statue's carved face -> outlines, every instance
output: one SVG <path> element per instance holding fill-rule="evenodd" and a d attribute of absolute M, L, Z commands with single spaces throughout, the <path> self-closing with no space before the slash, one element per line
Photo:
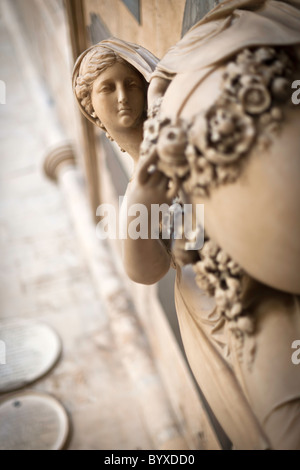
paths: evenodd
<path fill-rule="evenodd" d="M 124 64 L 116 62 L 115 64 L 109 67 L 101 73 L 94 83 L 91 96 L 93 107 L 99 119 L 106 129 L 112 133 L 136 127 L 142 123 L 145 101 L 144 83 L 140 75 L 132 68 Z"/>

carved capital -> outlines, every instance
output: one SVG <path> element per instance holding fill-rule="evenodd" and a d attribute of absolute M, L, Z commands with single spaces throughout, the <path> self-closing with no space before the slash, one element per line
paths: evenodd
<path fill-rule="evenodd" d="M 43 167 L 45 175 L 50 179 L 54 181 L 57 181 L 59 173 L 63 167 L 63 166 L 68 165 L 75 165 L 76 161 L 72 145 L 70 143 L 66 143 L 57 147 L 49 152 L 45 159 Z"/>

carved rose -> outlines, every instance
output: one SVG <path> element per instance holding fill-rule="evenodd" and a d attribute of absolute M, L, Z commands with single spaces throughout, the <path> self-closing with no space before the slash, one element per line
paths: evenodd
<path fill-rule="evenodd" d="M 266 87 L 262 84 L 256 83 L 250 83 L 241 88 L 238 94 L 239 99 L 245 112 L 252 114 L 260 114 L 266 111 L 270 107 L 271 103 L 271 97 L 269 92 Z"/>
<path fill-rule="evenodd" d="M 278 77 L 273 80 L 271 87 L 271 90 L 274 97 L 279 100 L 284 100 L 289 96 L 290 92 L 290 81 L 287 79 L 283 77 Z"/>
<path fill-rule="evenodd" d="M 264 64 L 269 62 L 275 59 L 276 57 L 276 51 L 274 48 L 270 47 L 260 47 L 262 48 L 258 48 L 253 54 L 253 60 L 258 63 Z"/>
<path fill-rule="evenodd" d="M 159 158 L 158 168 L 162 170 L 169 177 L 177 176 L 180 178 L 184 177 L 189 172 L 189 166 L 185 155 L 185 151 L 187 144 L 187 135 L 183 127 L 184 126 L 168 125 L 161 129 L 156 148 Z"/>
<path fill-rule="evenodd" d="M 225 165 L 236 161 L 245 153 L 249 150 L 255 136 L 255 130 L 252 119 L 244 113 L 240 105 L 232 103 L 228 103 L 226 107 L 215 106 L 209 109 L 206 116 L 200 115 L 195 121 L 190 131 L 191 141 L 211 163 Z"/>
<path fill-rule="evenodd" d="M 154 118 L 159 115 L 161 107 L 163 101 L 163 97 L 160 97 L 156 99 L 152 106 L 148 109 L 147 116 L 149 118 Z"/>
<path fill-rule="evenodd" d="M 193 266 L 196 274 L 196 280 L 200 288 L 205 290 L 209 295 L 213 295 L 216 301 L 217 309 L 229 320 L 235 320 L 242 312 L 241 296 L 242 286 L 241 282 L 243 274 L 242 270 L 216 243 L 211 240 L 206 240 L 203 247 L 199 252 L 200 260 Z"/>
<path fill-rule="evenodd" d="M 189 164 L 189 168 L 190 172 L 189 177 L 183 183 L 184 190 L 189 194 L 192 194 L 196 196 L 204 196 L 208 195 L 208 188 L 213 184 L 215 177 L 215 172 L 214 167 L 204 156 L 200 155 L 196 148 L 192 144 L 188 144 L 185 152 L 187 160 Z"/>
<path fill-rule="evenodd" d="M 144 139 L 151 142 L 155 142 L 157 139 L 159 135 L 160 128 L 160 124 L 159 120 L 154 118 L 149 118 L 151 119 L 146 120 L 144 124 Z"/>

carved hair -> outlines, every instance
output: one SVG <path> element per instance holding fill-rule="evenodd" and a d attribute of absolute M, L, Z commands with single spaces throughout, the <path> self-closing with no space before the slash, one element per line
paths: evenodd
<path fill-rule="evenodd" d="M 109 50 L 100 46 L 96 46 L 88 53 L 86 55 L 82 61 L 76 81 L 75 93 L 82 106 L 89 115 L 95 119 L 95 122 L 101 129 L 106 130 L 96 114 L 93 107 L 91 96 L 94 82 L 103 71 L 117 63 L 121 63 L 133 69 L 142 79 L 145 89 L 145 100 L 146 98 L 146 93 L 148 86 L 148 84 L 141 73 L 137 69 L 127 62 L 115 52 L 113 50 Z"/>

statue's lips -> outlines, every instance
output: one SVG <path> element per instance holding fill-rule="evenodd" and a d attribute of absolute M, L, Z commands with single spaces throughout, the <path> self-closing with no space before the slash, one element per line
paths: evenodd
<path fill-rule="evenodd" d="M 131 112 L 131 108 L 128 107 L 124 108 L 125 107 L 121 108 L 118 110 L 118 113 L 123 114 L 127 114 Z"/>

